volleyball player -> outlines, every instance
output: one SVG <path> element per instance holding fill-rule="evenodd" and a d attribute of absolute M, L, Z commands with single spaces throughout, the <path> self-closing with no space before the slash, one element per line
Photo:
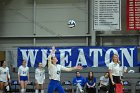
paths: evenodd
<path fill-rule="evenodd" d="M 114 54 L 112 58 L 112 61 L 109 65 L 109 76 L 110 74 L 109 83 L 109 93 L 114 93 L 115 88 L 115 84 L 120 83 L 121 83 L 121 79 L 120 74 L 121 76 L 120 71 L 120 63 L 119 58 L 117 54 Z"/>
<path fill-rule="evenodd" d="M 2 90 L 6 91 L 4 92 L 9 91 L 8 80 L 10 81 L 10 78 L 9 69 L 10 68 L 6 67 L 6 61 L 2 61 L 2 67 L 0 67 L 0 90 L 4 91 Z"/>
<path fill-rule="evenodd" d="M 45 75 L 45 70 L 42 66 L 42 65 L 41 61 L 38 66 L 38 68 L 36 68 L 35 73 L 36 86 L 36 90 L 35 93 L 39 93 L 39 89 L 41 89 L 41 93 L 44 93 L 44 89 L 43 91 L 44 87 Z"/>
<path fill-rule="evenodd" d="M 48 89 L 47 93 L 54 93 L 55 90 L 59 92 L 57 93 L 65 93 L 65 92 L 60 83 L 60 78 L 61 70 L 68 71 L 76 70 L 80 70 L 83 68 L 80 66 L 68 68 L 61 65 L 57 64 L 58 60 L 57 59 L 54 55 L 55 55 L 55 50 L 56 52 L 55 47 L 52 47 L 52 49 L 51 53 L 48 58 L 48 68 L 50 83 L 49 81 Z"/>
<path fill-rule="evenodd" d="M 29 81 L 29 67 L 26 66 L 26 61 L 24 60 L 23 59 L 22 64 L 19 68 L 18 71 L 18 81 L 20 85 L 21 89 L 21 93 L 25 93 L 26 92 L 26 88 Z"/>

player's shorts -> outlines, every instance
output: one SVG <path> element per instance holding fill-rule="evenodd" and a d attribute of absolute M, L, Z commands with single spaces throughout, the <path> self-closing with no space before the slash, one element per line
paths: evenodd
<path fill-rule="evenodd" d="M 20 81 L 28 81 L 28 76 L 20 76 Z"/>
<path fill-rule="evenodd" d="M 4 86 L 3 85 L 4 82 L 2 81 L 0 81 L 0 90 L 3 90 Z M 1 93 L 1 92 L 0 91 L 0 93 Z"/>
<path fill-rule="evenodd" d="M 0 81 L 0 83 L 6 83 L 8 81 Z"/>
<path fill-rule="evenodd" d="M 44 79 L 37 79 L 38 84 L 43 84 L 44 83 Z"/>

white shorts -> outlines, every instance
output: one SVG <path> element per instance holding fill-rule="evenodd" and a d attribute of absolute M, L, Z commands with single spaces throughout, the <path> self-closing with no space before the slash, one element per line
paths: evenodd
<path fill-rule="evenodd" d="M 43 79 L 36 79 L 38 83 L 39 84 L 43 84 L 45 80 Z"/>

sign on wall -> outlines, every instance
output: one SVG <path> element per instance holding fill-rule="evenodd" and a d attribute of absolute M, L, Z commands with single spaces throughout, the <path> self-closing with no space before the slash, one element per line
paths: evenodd
<path fill-rule="evenodd" d="M 108 65 L 112 60 L 112 55 L 114 54 L 118 54 L 120 60 L 123 65 L 132 67 L 137 65 L 137 47 L 133 46 L 125 47 L 90 47 L 85 46 L 83 47 L 60 47 L 56 48 L 56 54 L 55 54 L 58 59 L 58 64 L 60 64 L 64 66 L 71 67 L 79 65 L 79 64 L 86 67 L 93 67 L 108 66 Z M 49 47 L 21 47 L 19 48 L 18 49 L 18 57 L 17 62 L 18 60 L 18 65 L 19 67 L 22 63 L 23 58 L 25 60 L 26 60 L 29 67 L 36 67 L 38 66 L 38 62 L 42 62 L 44 67 L 45 66 L 46 66 L 49 53 L 50 55 L 50 51 L 51 51 Z"/>
<path fill-rule="evenodd" d="M 94 0 L 94 6 L 93 4 L 94 8 L 94 30 L 97 31 L 116 31 L 121 30 L 121 0 Z"/>
<path fill-rule="evenodd" d="M 140 30 L 140 0 L 127 0 L 127 30 Z"/>

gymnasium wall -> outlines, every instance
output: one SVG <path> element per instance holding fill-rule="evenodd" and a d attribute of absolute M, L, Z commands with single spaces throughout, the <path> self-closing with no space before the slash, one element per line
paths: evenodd
<path fill-rule="evenodd" d="M 0 36 L 1 38 L 0 42 L 3 46 L 7 45 L 11 47 L 12 46 L 32 46 L 34 41 L 34 37 L 36 38 L 35 42 L 37 46 L 46 46 L 55 44 L 59 46 L 68 45 L 72 45 L 70 46 L 77 45 L 86 45 L 86 36 L 85 36 L 88 31 L 88 15 L 87 0 L 66 0 L 68 1 L 62 0 L 51 0 L 36 0 L 36 5 L 34 11 L 33 0 L 7 0 L 6 4 L 1 7 L 0 26 Z M 71 29 L 67 25 L 68 20 L 71 20 L 69 19 L 74 19 L 77 23 L 76 27 Z M 34 24 L 34 20 L 35 22 L 35 27 Z M 11 38 L 9 41 L 9 37 Z"/>
<path fill-rule="evenodd" d="M 94 45 L 93 43 L 92 45 L 91 39 L 95 38 L 95 45 L 99 46 L 113 46 L 134 45 L 140 45 L 140 40 L 139 31 L 133 31 L 127 32 L 126 29 L 126 0 L 121 0 L 122 6 L 121 14 L 122 16 L 122 30 L 120 31 L 113 31 L 103 32 L 99 31 L 93 34 L 89 31 L 88 24 L 89 24 L 88 19 L 88 1 L 92 1 L 90 0 L 34 0 L 37 2 L 34 4 L 33 0 L 0 0 L 0 50 L 13 51 L 15 51 L 18 46 L 53 46 L 51 45 L 60 46 L 83 46 Z M 69 19 L 74 19 L 76 22 L 76 27 L 74 28 L 68 28 L 67 23 Z"/>

